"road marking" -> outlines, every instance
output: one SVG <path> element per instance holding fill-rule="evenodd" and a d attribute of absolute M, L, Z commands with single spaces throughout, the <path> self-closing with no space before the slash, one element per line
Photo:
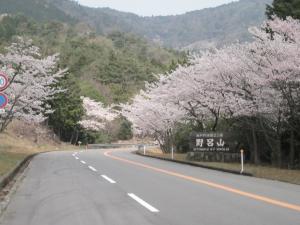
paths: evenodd
<path fill-rule="evenodd" d="M 227 186 L 216 183 L 201 179 L 190 176 L 185 175 L 175 172 L 159 168 L 145 164 L 133 161 L 119 157 L 111 155 L 109 154 L 114 151 L 105 151 L 104 155 L 115 160 L 121 161 L 130 164 L 148 169 L 161 173 L 167 174 L 168 175 L 177 177 L 197 183 L 209 186 L 218 189 L 233 193 L 239 195 L 260 201 L 273 205 L 293 210 L 300 212 L 300 205 L 293 204 L 266 197 L 264 196 L 255 194 L 237 189 Z"/>
<path fill-rule="evenodd" d="M 154 213 L 160 212 L 159 211 L 159 210 L 155 208 L 140 198 L 134 194 L 132 193 L 128 193 L 128 197 L 129 196 L 140 204 L 146 208 L 150 211 Z"/>
<path fill-rule="evenodd" d="M 77 160 L 79 160 L 79 158 L 77 157 L 74 158 Z"/>
<path fill-rule="evenodd" d="M 110 178 L 105 175 L 101 175 L 102 179 L 103 178 L 109 182 L 113 184 L 117 183 L 116 182 Z"/>
<path fill-rule="evenodd" d="M 94 167 L 90 166 L 89 165 L 89 169 L 90 169 L 95 172 L 97 172 L 97 171 Z"/>
<path fill-rule="evenodd" d="M 86 162 L 84 161 L 79 161 L 83 164 L 86 164 Z"/>

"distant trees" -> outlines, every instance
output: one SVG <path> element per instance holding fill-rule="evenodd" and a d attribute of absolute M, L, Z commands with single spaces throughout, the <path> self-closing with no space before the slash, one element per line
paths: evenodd
<path fill-rule="evenodd" d="M 298 0 L 274 0 L 272 4 L 267 6 L 267 11 L 266 13 L 269 19 L 276 15 L 277 16 L 283 19 L 284 19 L 289 16 L 293 17 L 295 19 L 300 19 L 300 1 Z"/>
<path fill-rule="evenodd" d="M 53 98 L 45 100 L 45 104 L 51 106 L 52 114 L 44 116 L 49 118 L 46 123 L 62 141 L 75 143 L 79 140 L 83 142 L 92 141 L 101 141 L 108 142 L 112 140 L 122 139 L 131 137 L 129 122 L 122 119 L 114 120 L 113 127 L 109 131 L 91 132 L 84 129 L 78 123 L 84 117 L 84 110 L 80 96 L 87 96 L 99 102 L 106 104 L 125 102 L 135 94 L 138 90 L 144 86 L 144 81 L 152 81 L 156 78 L 152 74 L 168 71 L 170 67 L 174 68 L 178 61 L 184 62 L 186 55 L 174 50 L 168 50 L 154 45 L 148 42 L 144 39 L 131 34 L 117 32 L 107 36 L 91 35 L 84 33 L 78 32 L 79 27 L 57 22 L 38 22 L 21 15 L 2 15 L 0 19 L 0 51 L 4 56 L 6 53 L 5 47 L 10 45 L 16 36 L 21 36 L 31 37 L 32 41 L 31 45 L 39 46 L 39 55 L 37 59 L 47 58 L 45 56 L 60 52 L 56 62 L 56 68 L 68 68 L 68 73 L 65 77 L 57 78 L 57 82 L 51 85 L 66 92 L 62 93 L 59 92 L 53 95 Z M 117 129 L 122 129 L 123 134 Z M 124 44 L 119 46 L 119 42 Z"/>
<path fill-rule="evenodd" d="M 300 162 L 299 142 L 300 94 L 300 22 L 289 17 L 285 21 L 275 17 L 270 21 L 266 21 L 261 28 L 251 28 L 250 32 L 255 40 L 253 43 L 237 44 L 209 52 L 205 52 L 192 58 L 189 66 L 181 66 L 168 75 L 160 75 L 158 81 L 147 85 L 146 89 L 133 99 L 132 104 L 123 106 L 123 113 L 133 124 L 136 134 L 153 136 L 161 145 L 162 149 L 166 151 L 170 150 L 170 143 L 173 144 L 178 124 L 190 124 L 199 131 L 228 131 L 237 133 L 237 142 L 242 143 L 250 151 L 252 162 L 259 163 L 262 159 L 280 167 L 285 166 L 293 167 Z M 271 28 L 272 32 L 265 32 Z"/>
<path fill-rule="evenodd" d="M 39 123 L 45 120 L 49 114 L 53 113 L 51 106 L 47 102 L 57 94 L 63 92 L 63 90 L 55 85 L 61 77 L 65 76 L 66 70 L 60 70 L 57 65 L 59 58 L 57 54 L 43 58 L 40 53 L 40 49 L 32 44 L 32 41 L 21 38 L 18 38 L 17 41 L 7 48 L 5 54 L 0 54 L 0 69 L 9 75 L 10 84 L 8 88 L 5 92 L 9 98 L 9 103 L 6 112 L 0 115 L 0 131 L 4 131 L 10 122 L 15 118 L 23 120 L 28 122 Z"/>
<path fill-rule="evenodd" d="M 118 132 L 117 136 L 119 140 L 129 140 L 133 137 L 132 124 L 132 123 L 125 118 L 122 118 L 122 122 L 121 122 L 119 131 Z"/>

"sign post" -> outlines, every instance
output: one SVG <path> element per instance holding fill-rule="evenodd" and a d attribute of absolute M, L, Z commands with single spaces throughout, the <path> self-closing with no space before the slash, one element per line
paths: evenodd
<path fill-rule="evenodd" d="M 174 146 L 172 144 L 171 153 L 171 157 L 173 161 L 174 159 Z"/>
<path fill-rule="evenodd" d="M 143 146 L 143 152 L 145 156 L 146 154 L 146 145 Z"/>
<path fill-rule="evenodd" d="M 240 152 L 241 152 L 241 169 L 240 173 L 242 174 L 244 171 L 244 151 L 242 148 Z"/>

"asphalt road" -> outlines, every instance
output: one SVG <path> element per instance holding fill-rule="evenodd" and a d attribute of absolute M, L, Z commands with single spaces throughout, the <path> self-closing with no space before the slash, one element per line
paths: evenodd
<path fill-rule="evenodd" d="M 25 173 L 25 177 L 0 220 L 1 225 L 149 225 L 268 225 L 300 225 L 300 186 L 280 182 L 241 176 L 188 166 L 135 155 L 125 151 L 90 150 L 82 152 L 57 152 L 42 154 L 36 157 L 31 163 Z"/>

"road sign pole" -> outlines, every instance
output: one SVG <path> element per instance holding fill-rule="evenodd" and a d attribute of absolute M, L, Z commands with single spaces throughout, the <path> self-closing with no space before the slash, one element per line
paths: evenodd
<path fill-rule="evenodd" d="M 244 171 L 244 151 L 242 148 L 241 153 L 241 169 L 240 173 L 242 174 Z"/>
<path fill-rule="evenodd" d="M 174 146 L 172 146 L 171 151 L 171 157 L 173 161 L 174 159 Z"/>
<path fill-rule="evenodd" d="M 146 154 L 146 145 L 143 146 L 143 152 L 145 156 Z"/>

